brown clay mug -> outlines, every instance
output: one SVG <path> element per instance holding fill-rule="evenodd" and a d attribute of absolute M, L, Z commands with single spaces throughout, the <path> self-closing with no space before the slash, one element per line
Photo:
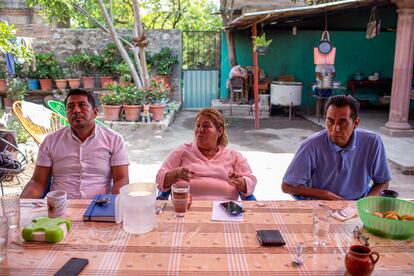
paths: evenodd
<path fill-rule="evenodd" d="M 345 265 L 348 272 L 353 275 L 362 275 L 360 276 L 366 275 L 370 275 L 373 270 L 375 265 L 379 258 L 379 253 L 372 251 L 369 247 L 361 245 L 352 245 L 349 250 L 345 257 Z"/>

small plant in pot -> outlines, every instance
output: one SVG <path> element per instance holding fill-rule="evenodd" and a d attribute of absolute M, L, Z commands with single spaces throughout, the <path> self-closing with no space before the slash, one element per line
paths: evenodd
<path fill-rule="evenodd" d="M 56 75 L 55 84 L 57 89 L 61 90 L 66 89 L 67 85 L 67 81 L 64 77 L 64 73 L 63 69 L 59 66 L 59 68 Z"/>
<path fill-rule="evenodd" d="M 122 62 L 114 66 L 115 73 L 116 72 L 119 76 L 119 84 L 124 87 L 129 86 L 131 82 L 132 79 L 128 65 L 124 62 Z"/>
<path fill-rule="evenodd" d="M 69 85 L 71 89 L 75 89 L 80 87 L 79 67 L 82 60 L 82 57 L 79 55 L 73 55 L 65 58 L 65 62 L 67 62 L 69 66 L 69 75 L 68 79 Z"/>
<path fill-rule="evenodd" d="M 7 84 L 6 82 L 7 74 L 3 67 L 2 69 L 0 66 L 0 92 L 6 92 L 7 88 Z"/>
<path fill-rule="evenodd" d="M 162 48 L 160 52 L 153 55 L 150 60 L 152 64 L 155 68 L 157 73 L 157 79 L 161 80 L 166 84 L 170 85 L 171 83 L 171 78 L 173 65 L 178 62 L 178 60 L 176 56 L 172 54 L 171 48 L 165 47 L 163 48 Z"/>
<path fill-rule="evenodd" d="M 260 36 L 256 36 L 255 43 L 256 50 L 259 56 L 260 55 L 266 55 L 268 51 L 268 48 L 272 41 L 272 39 L 268 40 L 266 38 L 266 34 L 264 33 Z"/>
<path fill-rule="evenodd" d="M 138 121 L 140 120 L 140 116 L 143 100 L 143 91 L 144 90 L 136 88 L 134 85 L 130 85 L 125 87 L 119 86 L 117 93 L 118 92 L 122 93 L 123 99 L 123 106 L 125 118 L 126 121 Z"/>
<path fill-rule="evenodd" d="M 152 113 L 153 120 L 158 121 L 162 120 L 164 116 L 164 109 L 166 105 L 170 91 L 170 86 L 161 81 L 157 80 L 151 80 L 149 86 L 145 90 L 145 96 L 146 100 L 150 102 L 150 113 Z"/>
<path fill-rule="evenodd" d="M 27 86 L 26 82 L 22 79 L 18 78 L 8 78 L 7 81 L 7 98 L 4 99 L 5 107 L 5 109 L 11 109 L 12 104 L 16 101 L 20 101 L 24 100 L 24 99 L 27 94 Z"/>
<path fill-rule="evenodd" d="M 104 116 L 104 120 L 114 121 L 118 121 L 122 106 L 122 102 L 123 100 L 122 95 L 118 94 L 116 90 L 112 90 L 112 91 L 105 92 L 100 95 L 100 102 L 101 100 Z M 107 87 L 111 89 L 116 89 L 117 84 L 111 83 Z"/>
<path fill-rule="evenodd" d="M 53 89 L 52 88 L 53 83 L 52 79 L 55 78 L 59 67 L 59 65 L 54 55 L 54 53 L 50 52 L 46 53 L 42 53 L 36 54 L 36 58 L 37 74 L 40 79 L 40 84 L 41 90 L 45 91 Z"/>
<path fill-rule="evenodd" d="M 95 86 L 95 78 L 94 74 L 96 70 L 96 64 L 95 60 L 99 58 L 97 55 L 83 53 L 79 55 L 80 57 L 80 68 L 83 72 L 82 80 L 83 84 L 84 89 L 93 89 Z"/>

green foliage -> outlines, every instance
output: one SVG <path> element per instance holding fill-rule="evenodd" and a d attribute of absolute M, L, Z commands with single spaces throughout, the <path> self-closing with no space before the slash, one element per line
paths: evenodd
<path fill-rule="evenodd" d="M 7 75 L 7 73 L 4 67 L 5 66 L 0 66 L 0 79 L 6 79 Z"/>
<path fill-rule="evenodd" d="M 143 98 L 144 94 L 142 89 L 137 89 L 134 85 L 130 85 L 126 87 L 123 87 L 117 84 L 114 88 L 116 94 L 121 95 L 123 103 L 127 105 L 141 105 L 143 102 Z"/>
<path fill-rule="evenodd" d="M 160 52 L 153 55 L 152 58 L 152 62 L 156 69 L 157 73 L 159 76 L 164 75 L 171 75 L 172 73 L 172 67 L 174 64 L 178 62 L 178 61 L 177 57 L 173 55 L 170 48 L 166 47 L 163 47 Z"/>
<path fill-rule="evenodd" d="M 53 78 L 55 79 L 58 73 L 59 69 L 59 64 L 57 61 L 53 52 L 49 52 L 45 53 L 38 53 L 35 55 L 36 57 L 37 75 L 42 79 L 49 79 Z"/>
<path fill-rule="evenodd" d="M 19 100 L 23 100 L 24 98 L 27 94 L 27 85 L 25 81 L 21 79 L 17 78 L 10 78 L 8 79 L 7 80 L 7 98 L 8 98 L 13 102 Z"/>
<path fill-rule="evenodd" d="M 0 52 L 4 54 L 8 53 L 12 54 L 16 57 L 24 61 L 30 62 L 32 59 L 32 53 L 30 50 L 23 46 L 17 45 L 15 44 L 16 36 L 16 30 L 15 30 L 13 25 L 9 25 L 7 22 L 3 21 L 0 20 Z"/>
<path fill-rule="evenodd" d="M 111 76 L 114 72 L 115 70 L 115 66 L 121 62 L 122 58 L 115 44 L 116 43 L 108 43 L 105 48 L 102 55 L 95 56 L 92 61 L 95 67 L 100 71 L 102 75 L 107 76 Z"/>
<path fill-rule="evenodd" d="M 12 122 L 8 125 L 8 128 L 15 131 L 16 133 L 17 144 L 18 142 L 19 143 L 26 144 L 30 136 L 20 123 L 16 120 L 18 119 L 13 118 Z"/>
<path fill-rule="evenodd" d="M 130 70 L 128 66 L 125 62 L 122 62 L 114 66 L 114 68 L 115 72 L 119 74 L 120 78 L 121 79 L 125 82 L 127 82 L 131 81 L 132 77 L 131 76 Z"/>
<path fill-rule="evenodd" d="M 170 92 L 171 91 L 170 86 L 166 85 L 161 81 L 157 81 L 153 79 L 152 79 L 147 87 L 143 88 L 143 92 L 145 96 L 146 103 L 156 103 L 163 102 L 167 100 Z"/>
<path fill-rule="evenodd" d="M 100 95 L 100 101 L 103 103 L 101 104 L 110 105 L 121 105 L 123 100 L 123 99 L 122 95 L 115 90 L 118 86 L 116 83 L 112 83 L 108 85 L 108 88 L 114 90 L 114 91 L 105 92 Z"/>
<path fill-rule="evenodd" d="M 145 13 L 141 12 L 142 16 L 142 21 L 146 29 L 173 29 L 175 28 L 183 30 L 220 30 L 222 26 L 219 8 L 213 0 L 143 0 L 139 2 L 141 10 L 145 10 Z M 67 23 L 70 18 L 71 27 L 80 28 L 96 28 L 93 22 L 83 15 L 76 11 L 71 3 L 76 3 L 98 21 L 105 25 L 101 10 L 96 0 L 84 0 L 80 1 L 62 0 L 26 0 L 28 7 L 40 6 L 42 16 L 52 23 L 62 22 Z M 113 0 L 113 13 L 114 23 L 116 28 L 133 28 L 134 21 L 131 0 Z M 108 10 L 107 1 L 104 1 Z"/>
<path fill-rule="evenodd" d="M 273 39 L 267 40 L 266 38 L 266 34 L 264 33 L 260 36 L 256 36 L 256 41 L 255 39 L 256 45 L 256 47 L 267 47 L 271 44 L 272 40 Z"/>

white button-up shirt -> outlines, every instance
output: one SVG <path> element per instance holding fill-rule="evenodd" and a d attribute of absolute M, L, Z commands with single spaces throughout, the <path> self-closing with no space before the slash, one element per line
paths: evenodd
<path fill-rule="evenodd" d="M 69 126 L 50 134 L 46 137 L 39 150 L 37 162 L 37 166 L 52 167 L 53 180 L 51 190 L 65 190 L 69 198 L 93 198 L 98 194 L 106 194 L 110 192 L 112 180 L 111 166 L 129 165 L 127 150 L 122 137 L 113 130 L 95 125 L 94 132 L 82 143 L 75 135 Z"/>

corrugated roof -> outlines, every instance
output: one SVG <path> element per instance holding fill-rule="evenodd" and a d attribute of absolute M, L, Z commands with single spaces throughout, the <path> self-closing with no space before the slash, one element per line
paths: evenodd
<path fill-rule="evenodd" d="M 340 1 L 316 5 L 300 7 L 296 7 L 283 9 L 278 9 L 248 13 L 246 13 L 227 23 L 225 27 L 227 29 L 242 29 L 250 27 L 254 23 L 261 23 L 268 24 L 275 21 L 284 21 L 300 17 L 314 17 L 319 16 L 325 13 L 358 9 L 373 6 L 380 6 L 390 4 L 392 0 L 343 0 L 345 1 Z"/>

